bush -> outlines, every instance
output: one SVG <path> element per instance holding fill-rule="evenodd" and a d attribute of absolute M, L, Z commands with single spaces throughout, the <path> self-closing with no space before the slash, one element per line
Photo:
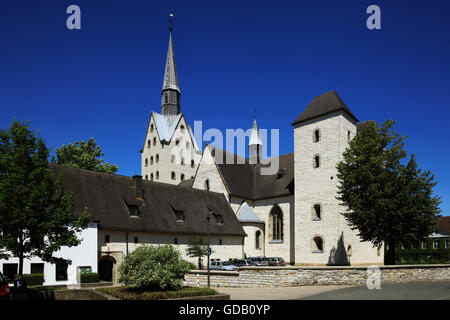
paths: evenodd
<path fill-rule="evenodd" d="M 184 276 L 189 270 L 189 263 L 181 258 L 179 252 L 170 245 L 155 246 L 141 245 L 134 251 L 126 256 L 118 269 L 120 274 L 119 282 L 120 282 L 133 289 L 144 290 L 162 290 L 166 291 L 180 289 Z"/>
<path fill-rule="evenodd" d="M 90 283 L 99 282 L 99 274 L 97 273 L 85 273 L 80 275 L 80 279 L 81 283 Z"/>
<path fill-rule="evenodd" d="M 197 267 L 194 263 L 190 262 L 188 262 L 189 269 L 191 270 L 195 270 Z"/>
<path fill-rule="evenodd" d="M 27 286 L 33 286 L 42 285 L 44 282 L 44 275 L 42 274 L 24 274 L 21 276 L 17 275 L 16 274 L 15 279 L 22 279 L 26 281 Z"/>

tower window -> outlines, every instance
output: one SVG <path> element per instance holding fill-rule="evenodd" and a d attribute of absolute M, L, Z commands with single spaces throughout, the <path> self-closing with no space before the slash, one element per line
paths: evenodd
<path fill-rule="evenodd" d="M 194 160 L 191 160 L 191 168 L 194 168 Z"/>
<path fill-rule="evenodd" d="M 148 165 L 148 158 L 145 158 L 145 167 L 149 166 Z"/>
<path fill-rule="evenodd" d="M 180 142 L 180 139 L 176 139 L 175 144 L 178 146 Z"/>
<path fill-rule="evenodd" d="M 314 155 L 314 160 L 313 167 L 315 168 L 319 168 L 320 166 L 320 157 L 321 156 L 317 155 L 315 157 Z"/>
<path fill-rule="evenodd" d="M 154 126 L 155 125 L 151 124 L 150 129 L 151 132 L 155 131 L 154 130 Z"/>
<path fill-rule="evenodd" d="M 347 134 L 347 138 L 349 144 L 351 140 L 351 133 L 348 129 Z"/>
<path fill-rule="evenodd" d="M 159 180 L 159 171 L 156 171 L 156 180 Z"/>
<path fill-rule="evenodd" d="M 150 180 L 154 181 L 153 180 L 153 176 L 154 178 L 153 173 L 151 173 L 150 176 Z"/>
<path fill-rule="evenodd" d="M 185 175 L 183 174 L 181 174 L 180 179 L 182 181 L 184 181 L 185 177 Z"/>
<path fill-rule="evenodd" d="M 185 127 L 183 126 L 185 125 L 181 125 L 180 128 L 181 132 L 184 132 Z"/>
<path fill-rule="evenodd" d="M 166 91 L 164 94 L 165 103 L 166 103 L 170 102 L 168 100 L 168 94 Z"/>
<path fill-rule="evenodd" d="M 153 140 L 153 144 L 155 147 L 156 143 L 156 137 L 154 137 Z"/>
<path fill-rule="evenodd" d="M 175 171 L 174 173 L 172 170 L 171 175 L 172 180 L 175 180 L 176 178 L 176 176 Z"/>
<path fill-rule="evenodd" d="M 255 249 L 260 249 L 261 247 L 261 231 L 258 230 L 255 234 Z"/>
<path fill-rule="evenodd" d="M 151 142 L 149 139 L 147 142 L 147 148 L 150 148 L 151 146 Z"/>
<path fill-rule="evenodd" d="M 157 154 L 156 157 L 156 163 L 160 162 L 159 161 L 159 154 Z"/>
<path fill-rule="evenodd" d="M 153 165 L 153 156 L 151 156 L 150 159 L 150 164 Z"/>
<path fill-rule="evenodd" d="M 321 220 L 321 205 L 319 204 L 315 204 L 313 207 L 313 220 L 316 221 Z"/>
<path fill-rule="evenodd" d="M 350 257 L 352 254 L 352 246 L 350 245 L 348 245 L 347 250 L 347 255 Z"/>
<path fill-rule="evenodd" d="M 205 182 L 205 190 L 208 190 L 209 192 L 210 188 L 209 179 L 206 179 Z"/>
<path fill-rule="evenodd" d="M 148 175 L 145 175 L 145 180 L 148 180 Z"/>
<path fill-rule="evenodd" d="M 318 129 L 314 130 L 313 142 L 314 141 L 316 143 L 320 141 L 320 131 L 321 130 Z"/>
<path fill-rule="evenodd" d="M 319 236 L 315 236 L 312 243 L 312 252 L 317 253 L 323 253 L 323 239 Z"/>

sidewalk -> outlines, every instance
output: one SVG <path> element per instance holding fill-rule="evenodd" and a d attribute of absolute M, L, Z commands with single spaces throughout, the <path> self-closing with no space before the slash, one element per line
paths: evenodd
<path fill-rule="evenodd" d="M 351 287 L 352 286 L 338 285 L 329 285 L 325 286 L 307 286 L 293 287 L 271 288 L 214 288 L 221 293 L 230 294 L 231 296 L 231 300 L 285 300 L 298 299 L 343 288 Z"/>

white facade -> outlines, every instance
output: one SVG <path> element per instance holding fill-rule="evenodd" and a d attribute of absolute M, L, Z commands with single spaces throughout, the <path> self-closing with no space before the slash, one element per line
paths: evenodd
<path fill-rule="evenodd" d="M 31 270 L 32 264 L 43 264 L 44 270 L 44 285 L 60 285 L 75 284 L 79 283 L 77 276 L 80 267 L 90 267 L 92 272 L 97 272 L 98 250 L 97 252 L 98 231 L 97 224 L 93 223 L 87 228 L 78 234 L 79 238 L 83 239 L 80 245 L 73 247 L 63 247 L 58 251 L 54 253 L 54 256 L 60 258 L 69 259 L 73 262 L 67 267 L 67 280 L 56 280 L 56 268 L 55 264 L 51 264 L 43 261 L 39 258 L 35 257 L 24 260 L 23 274 L 30 274 Z M 18 269 L 19 259 L 14 257 L 7 260 L 0 260 L 0 269 L 3 273 L 8 266 L 9 265 L 13 264 L 17 265 L 17 273 Z"/>

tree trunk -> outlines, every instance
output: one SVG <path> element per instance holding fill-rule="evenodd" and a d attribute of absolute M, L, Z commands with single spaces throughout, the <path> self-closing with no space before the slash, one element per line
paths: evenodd
<path fill-rule="evenodd" d="M 389 240 L 388 243 L 388 250 L 387 250 L 384 263 L 386 264 L 384 265 L 394 265 L 395 263 L 395 241 L 391 240 Z"/>
<path fill-rule="evenodd" d="M 19 239 L 20 250 L 19 251 L 19 267 L 18 274 L 20 278 L 23 274 L 23 262 L 24 258 L 23 247 L 23 234 L 20 234 Z"/>

